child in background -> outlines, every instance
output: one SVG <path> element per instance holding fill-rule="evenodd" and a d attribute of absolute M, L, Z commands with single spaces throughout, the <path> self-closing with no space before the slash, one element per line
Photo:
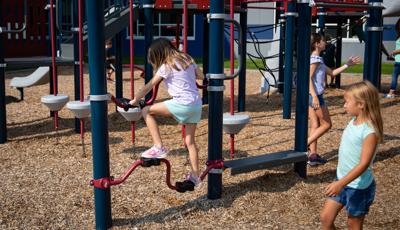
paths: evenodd
<path fill-rule="evenodd" d="M 355 84 L 345 91 L 344 97 L 345 101 L 344 107 L 346 111 L 352 118 L 343 133 L 339 149 L 337 172 L 337 180 L 326 187 L 325 195 L 329 196 L 321 212 L 320 217 L 323 229 L 336 229 L 334 223 L 336 217 L 342 208 L 345 207 L 348 214 L 348 219 L 347 223 L 349 229 L 362 229 L 364 219 L 375 196 L 375 183 L 372 171 L 372 164 L 378 148 L 378 143 L 382 143 L 383 139 L 383 128 L 378 91 L 369 81 L 364 81 Z"/>
<path fill-rule="evenodd" d="M 397 87 L 398 76 L 400 73 L 400 20 L 399 18 L 395 26 L 396 34 L 396 47 L 394 51 L 393 51 L 391 55 L 395 58 L 394 70 L 393 71 L 391 84 L 389 92 L 385 96 L 385 98 L 394 98 L 395 96 L 395 94 L 394 94 Z"/>
<path fill-rule="evenodd" d="M 321 56 L 323 57 L 324 62 L 326 66 L 332 69 L 336 67 L 336 47 L 333 43 L 332 41 L 332 37 L 328 34 L 325 35 L 326 43 L 326 47 Z M 335 76 L 330 76 L 330 82 L 327 86 L 331 87 L 329 88 L 334 88 L 336 87 L 335 80 Z"/>
<path fill-rule="evenodd" d="M 112 80 L 111 75 L 115 72 L 115 68 L 113 64 L 115 60 L 115 58 L 112 54 L 111 52 L 112 46 L 112 40 L 107 40 L 105 45 L 106 59 L 106 66 L 107 78 L 108 80 Z"/>
<path fill-rule="evenodd" d="M 360 57 L 350 57 L 345 65 L 333 70 L 325 65 L 324 61 L 320 55 L 323 50 L 325 50 L 326 43 L 324 37 L 314 32 L 311 36 L 311 46 L 310 69 L 309 99 L 309 104 L 310 134 L 308 138 L 309 154 L 309 159 L 308 163 L 310 166 L 314 166 L 326 163 L 328 161 L 317 154 L 317 140 L 330 129 L 332 125 L 327 105 L 325 103 L 323 95 L 325 87 L 326 74 L 331 76 L 335 76 L 345 71 L 350 66 L 360 63 Z"/>
<path fill-rule="evenodd" d="M 196 65 L 193 58 L 174 47 L 170 41 L 164 38 L 159 38 L 154 41 L 149 48 L 148 53 L 148 61 L 153 67 L 155 73 L 152 79 L 140 90 L 136 94 L 134 98 L 130 103 L 132 105 L 137 105 L 139 100 L 145 96 L 152 88 L 163 80 L 168 92 L 172 99 L 149 106 L 143 108 L 142 113 L 153 140 L 154 146 L 142 153 L 142 157 L 149 158 L 165 158 L 167 154 L 167 150 L 162 142 L 159 130 L 155 116 L 172 117 L 180 123 L 185 124 L 186 130 L 185 143 L 189 152 L 189 156 L 192 170 L 186 177 L 186 181 L 190 181 L 196 186 L 201 182 L 200 177 L 198 151 L 195 141 L 195 134 L 197 123 L 201 120 L 202 105 L 202 101 L 196 85 L 196 79 L 203 80 L 204 76 L 202 72 Z"/>

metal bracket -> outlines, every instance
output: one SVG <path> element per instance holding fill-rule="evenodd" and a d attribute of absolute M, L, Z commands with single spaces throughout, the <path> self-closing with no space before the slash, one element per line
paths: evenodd
<path fill-rule="evenodd" d="M 80 30 L 80 28 L 78 27 L 71 27 L 71 31 L 74 32 L 79 32 Z"/>
<path fill-rule="evenodd" d="M 154 9 L 155 8 L 155 4 L 144 4 L 143 3 L 142 8 L 150 8 Z"/>
<path fill-rule="evenodd" d="M 227 76 L 223 73 L 219 74 L 207 73 L 206 76 L 207 79 L 218 80 L 224 80 L 226 77 Z"/>
<path fill-rule="evenodd" d="M 304 3 L 309 4 L 310 2 L 310 0 L 297 0 L 297 3 L 301 3 L 299 4 Z"/>
<path fill-rule="evenodd" d="M 212 92 L 223 92 L 225 90 L 225 86 L 208 86 L 207 89 L 207 91 Z"/>
<path fill-rule="evenodd" d="M 111 94 L 105 94 L 103 95 L 90 95 L 89 98 L 90 101 L 107 101 L 111 100 Z"/>
<path fill-rule="evenodd" d="M 7 67 L 7 63 L 0 63 L 0 68 L 6 68 Z"/>
<path fill-rule="evenodd" d="M 296 12 L 288 12 L 284 14 L 286 15 L 286 17 L 290 16 L 297 17 L 300 15 Z"/>
<path fill-rule="evenodd" d="M 51 6 L 49 5 L 51 4 L 47 4 L 44 9 L 45 10 L 49 10 Z M 55 8 L 55 4 L 54 3 L 52 7 Z"/>
<path fill-rule="evenodd" d="M 222 174 L 224 170 L 223 169 L 219 169 L 213 168 L 215 169 L 211 169 L 209 172 L 209 174 Z"/>
<path fill-rule="evenodd" d="M 318 11 L 317 16 L 325 16 L 329 14 L 326 12 L 319 12 Z"/>
<path fill-rule="evenodd" d="M 0 27 L 0 35 L 3 31 L 4 30 L 5 32 L 6 28 L 5 27 L 3 28 L 4 27 Z"/>
<path fill-rule="evenodd" d="M 378 7 L 376 8 L 380 7 L 385 8 L 383 4 L 383 2 L 371 2 L 367 4 L 370 6 L 374 7 Z"/>
<path fill-rule="evenodd" d="M 385 30 L 384 29 L 384 27 L 367 27 L 367 31 L 378 32 Z"/>
<path fill-rule="evenodd" d="M 212 14 L 207 14 L 207 18 L 208 20 L 213 19 L 219 19 L 226 20 L 230 20 L 230 16 L 228 14 L 218 13 L 214 13 Z"/>

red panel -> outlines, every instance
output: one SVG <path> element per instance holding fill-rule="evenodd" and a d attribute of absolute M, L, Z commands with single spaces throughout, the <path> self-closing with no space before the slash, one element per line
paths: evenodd
<path fill-rule="evenodd" d="M 46 0 L 36 0 L 34 1 L 28 1 L 27 18 L 27 26 L 24 32 L 13 34 L 3 34 L 2 39 L 5 45 L 5 57 L 17 57 L 40 56 L 47 55 L 46 36 L 47 27 L 46 24 L 46 12 L 44 8 L 46 4 Z M 22 27 L 24 20 L 24 7 L 23 0 L 16 0 L 14 1 L 2 1 L 1 6 L 3 17 L 3 21 L 1 26 L 4 26 L 11 29 L 17 29 Z"/>
<path fill-rule="evenodd" d="M 172 0 L 156 0 L 155 3 L 155 8 L 160 9 L 171 9 L 173 8 L 173 4 Z"/>

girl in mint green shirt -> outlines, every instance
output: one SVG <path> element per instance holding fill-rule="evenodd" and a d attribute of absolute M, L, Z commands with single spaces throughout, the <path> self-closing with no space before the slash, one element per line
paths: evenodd
<path fill-rule="evenodd" d="M 337 180 L 328 185 L 325 190 L 325 193 L 328 197 L 322 210 L 320 216 L 323 229 L 335 229 L 334 222 L 336 217 L 341 209 L 345 206 L 348 216 L 348 229 L 362 229 L 364 219 L 369 210 L 370 205 L 372 204 L 375 196 L 375 183 L 372 171 L 372 163 L 377 150 L 378 144 L 383 141 L 383 127 L 380 107 L 378 90 L 368 81 L 364 81 L 355 84 L 345 91 L 344 97 L 345 101 L 344 107 L 347 113 L 353 117 L 345 129 L 343 133 L 339 149 L 338 165 L 337 170 Z"/>

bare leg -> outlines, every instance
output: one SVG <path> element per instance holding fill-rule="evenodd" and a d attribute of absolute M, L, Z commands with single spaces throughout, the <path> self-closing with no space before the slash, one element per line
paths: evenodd
<path fill-rule="evenodd" d="M 199 163 L 198 153 L 198 149 L 195 142 L 195 132 L 197 124 L 186 124 L 186 130 L 185 143 L 189 152 L 189 154 L 190 162 L 193 174 L 198 177 L 200 176 Z"/>
<path fill-rule="evenodd" d="M 317 116 L 320 123 L 320 125 L 309 137 L 307 142 L 308 144 L 309 145 L 314 142 L 324 134 L 330 129 L 332 125 L 329 113 L 327 106 L 323 106 L 316 110 L 315 111 Z"/>
<path fill-rule="evenodd" d="M 330 199 L 327 199 L 322 210 L 320 214 L 320 218 L 323 230 L 334 230 L 336 229 L 334 223 L 335 219 L 339 212 L 343 207 L 343 205 L 342 204 Z"/>
<path fill-rule="evenodd" d="M 363 223 L 365 216 L 358 217 L 348 216 L 347 225 L 348 223 L 348 229 L 351 230 L 362 230 L 363 228 Z"/>
<path fill-rule="evenodd" d="M 157 122 L 155 118 L 155 115 L 160 115 L 166 117 L 172 117 L 172 115 L 164 104 L 165 103 L 155 103 L 157 104 L 143 108 L 142 113 L 144 119 L 146 123 L 152 137 L 155 146 L 159 147 L 163 146 L 158 126 Z"/>
<path fill-rule="evenodd" d="M 316 130 L 320 125 L 317 114 L 313 108 L 309 107 L 309 111 L 310 125 L 310 132 L 309 136 L 313 135 L 314 134 Z M 310 153 L 310 154 L 317 153 L 317 141 L 313 141 L 315 142 L 309 143 Z"/>

